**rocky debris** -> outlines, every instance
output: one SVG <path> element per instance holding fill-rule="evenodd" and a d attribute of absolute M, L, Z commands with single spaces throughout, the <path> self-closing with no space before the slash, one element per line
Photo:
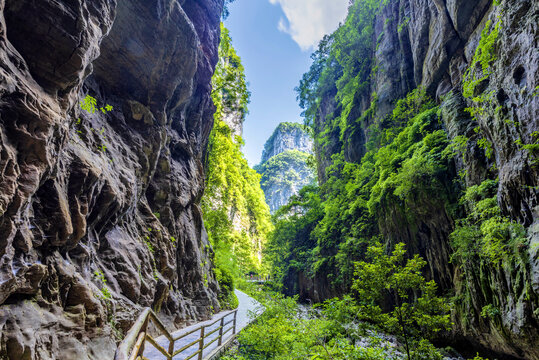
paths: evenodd
<path fill-rule="evenodd" d="M 261 164 L 254 168 L 262 175 L 261 182 L 261 186 L 265 194 L 267 202 L 272 213 L 276 211 L 282 206 L 287 204 L 291 196 L 298 194 L 301 189 L 306 185 L 314 183 L 315 178 L 313 169 L 308 164 L 308 158 L 312 155 L 313 141 L 311 136 L 303 125 L 295 123 L 280 123 L 272 135 L 267 141 L 264 147 Z"/>
<path fill-rule="evenodd" d="M 0 8 L 0 359 L 71 359 L 112 358 L 116 342 L 131 325 L 141 308 L 151 306 L 159 311 L 173 329 L 191 319 L 204 319 L 218 309 L 218 286 L 211 273 L 210 250 L 199 205 L 204 185 L 204 160 L 208 138 L 214 120 L 210 81 L 216 61 L 222 0 L 131 0 L 119 2 L 114 0 L 38 1 L 1 0 Z M 96 112 L 82 111 L 80 104 L 87 94 L 96 100 Z M 110 111 L 98 109 L 106 105 L 113 107 Z"/>

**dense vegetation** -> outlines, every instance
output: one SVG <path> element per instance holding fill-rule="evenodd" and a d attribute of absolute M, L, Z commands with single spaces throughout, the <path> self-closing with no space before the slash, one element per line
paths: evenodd
<path fill-rule="evenodd" d="M 286 274 L 294 275 L 298 269 L 310 275 L 327 277 L 337 293 L 347 293 L 352 283 L 353 261 L 361 259 L 368 246 L 376 242 L 382 234 L 376 223 L 386 216 L 386 211 L 397 211 L 402 215 L 400 219 L 405 223 L 414 221 L 410 218 L 415 212 L 412 208 L 421 199 L 437 194 L 444 203 L 453 184 L 445 175 L 452 170 L 448 149 L 450 143 L 438 120 L 437 107 L 420 91 L 414 91 L 407 98 L 400 101 L 389 119 L 395 126 L 385 129 L 377 128 L 375 142 L 381 146 L 368 152 L 359 164 L 345 161 L 342 154 L 333 155 L 333 163 L 327 170 L 327 181 L 318 188 L 312 187 L 305 190 L 277 215 L 276 230 L 268 249 L 268 255 L 274 261 L 276 274 L 287 284 Z M 290 252 L 286 249 L 293 249 L 294 255 L 282 255 Z"/>
<path fill-rule="evenodd" d="M 265 189 L 273 186 L 274 187 L 283 188 L 292 186 L 297 183 L 302 179 L 312 177 L 312 171 L 306 164 L 310 163 L 311 156 L 307 153 L 295 149 L 283 152 L 272 157 L 266 162 L 254 168 L 262 175 L 261 182 L 262 188 Z M 299 172 L 295 170 L 297 168 Z"/>
<path fill-rule="evenodd" d="M 214 117 L 215 123 L 210 137 L 209 152 L 207 166 L 207 186 L 202 202 L 205 224 L 215 255 L 214 261 L 216 278 L 219 282 L 222 292 L 220 301 L 224 307 L 233 306 L 235 302 L 233 294 L 236 279 L 251 271 L 258 272 L 262 270 L 262 250 L 272 226 L 268 207 L 260 186 L 260 175 L 250 168 L 241 150 L 242 140 L 239 136 L 234 137 L 229 125 L 224 121 L 225 117 L 241 122 L 246 114 L 249 97 L 243 68 L 240 59 L 232 46 L 228 30 L 222 26 L 221 39 L 219 50 L 220 59 L 212 81 L 214 90 L 212 96 L 217 109 Z"/>
<path fill-rule="evenodd" d="M 277 293 L 256 291 L 250 292 L 265 306 L 265 312 L 255 323 L 241 333 L 239 339 L 239 349 L 232 351 L 225 359 L 243 360 L 248 359 L 345 359 L 374 360 L 403 358 L 414 359 L 442 359 L 448 352 L 434 348 L 424 337 L 429 337 L 450 326 L 448 306 L 443 299 L 435 295 L 436 287 L 433 281 L 426 282 L 420 270 L 426 264 L 418 255 L 404 263 L 404 244 L 399 244 L 391 255 L 385 255 L 383 246 L 379 244 L 368 248 L 370 262 L 356 262 L 353 296 L 345 296 L 340 299 L 335 298 L 310 308 L 299 309 L 295 299 Z M 390 311 L 385 311 L 375 303 L 387 293 L 393 293 L 398 304 Z M 388 336 L 383 333 L 399 333 L 399 339 L 404 339 L 405 348 L 398 347 L 395 336 Z M 418 296 L 409 296 L 411 288 Z"/>
<path fill-rule="evenodd" d="M 498 176 L 492 162 L 492 147 L 477 126 L 472 139 L 461 135 L 451 138 L 446 129 L 441 107 L 421 88 L 417 88 L 395 103 L 391 112 L 381 115 L 377 112 L 378 95 L 370 88 L 377 69 L 374 56 L 379 40 L 373 42 L 375 16 L 388 2 L 384 0 L 351 1 L 347 19 L 333 34 L 326 36 L 312 56 L 313 64 L 296 89 L 305 120 L 314 135 L 320 184 L 305 187 L 273 216 L 274 229 L 264 250 L 265 260 L 271 266 L 272 282 L 266 286 L 281 294 L 300 297 L 289 298 L 273 293 L 261 298 L 267 310 L 257 323 L 241 334 L 239 350 L 229 357 L 236 359 L 382 359 L 395 358 L 418 359 L 442 359 L 444 352 L 432 344 L 451 329 L 450 314 L 464 317 L 463 323 L 475 316 L 495 328 L 501 323 L 499 299 L 488 289 L 479 295 L 484 306 L 479 314 L 470 313 L 478 287 L 488 287 L 487 267 L 526 268 L 526 228 L 503 215 L 497 201 Z M 491 74 L 490 66 L 501 22 L 487 21 L 472 62 L 474 67 L 464 71 L 462 93 L 472 107 L 467 109 L 471 116 L 480 116 L 494 94 L 479 95 L 476 87 Z M 474 145 L 491 167 L 482 178 L 466 188 L 466 153 Z M 284 153 L 264 165 L 262 183 L 281 181 L 284 187 L 288 179 L 277 179 L 276 169 L 299 158 L 300 154 Z M 325 302 L 307 313 L 297 310 L 297 299 Z M 437 273 L 427 262 L 437 252 L 448 274 Z M 353 158 L 347 150 L 352 146 L 362 147 L 361 157 Z M 359 131 L 364 135 L 364 144 L 352 139 Z M 535 144 L 516 144 L 533 153 Z M 399 342 L 396 346 L 383 334 L 391 334 Z M 448 226 L 437 230 L 439 218 Z M 399 26 L 399 32 L 408 24 L 405 20 Z M 421 236 L 436 240 L 428 244 Z"/>
<path fill-rule="evenodd" d="M 248 359 L 329 358 L 377 359 L 389 357 L 380 343 L 369 352 L 368 347 L 353 346 L 365 333 L 351 334 L 354 325 L 396 335 L 401 345 L 399 358 L 436 359 L 442 356 L 429 342 L 451 327 L 449 309 L 458 307 L 463 315 L 471 308 L 473 285 L 480 267 L 522 261 L 522 249 L 526 248 L 525 228 L 502 215 L 496 199 L 496 172 L 490 171 L 482 183 L 466 189 L 457 162 L 463 162 L 469 139 L 461 136 L 451 139 L 445 130 L 440 107 L 420 87 L 395 103 L 392 113 L 377 118 L 377 94 L 369 88 L 376 70 L 374 58 L 377 42 L 372 42 L 374 17 L 387 3 L 377 0 L 363 0 L 352 2 L 346 22 L 333 34 L 325 37 L 312 57 L 314 62 L 297 87 L 298 101 L 304 110 L 305 124 L 314 131 L 321 185 L 306 187 L 274 216 L 275 229 L 265 250 L 266 260 L 272 264 L 273 288 L 290 295 L 301 294 L 301 300 L 323 300 L 339 294 L 341 300 L 331 300 L 314 319 L 294 318 L 291 301 L 278 298 L 271 304 L 261 323 L 240 338 L 240 355 Z M 443 294 L 434 280 L 444 276 L 426 268 L 427 261 L 416 253 L 421 251 L 417 240 L 420 229 L 442 217 L 456 226 L 442 235 L 451 240 L 439 253 L 450 253 L 444 261 L 459 269 L 459 288 Z M 483 68 L 480 75 L 467 71 L 464 76 L 464 96 L 472 97 L 474 83 L 489 75 L 488 65 L 499 26 L 486 23 L 475 57 Z M 351 134 L 365 132 L 364 156 L 352 161 L 347 155 Z M 500 312 L 492 295 L 492 304 L 484 307 L 480 317 L 495 320 Z M 492 148 L 477 130 L 476 142 L 486 158 L 491 158 Z M 262 334 L 272 334 L 262 342 L 255 339 Z M 474 96 L 473 102 L 482 104 L 482 99 Z"/>

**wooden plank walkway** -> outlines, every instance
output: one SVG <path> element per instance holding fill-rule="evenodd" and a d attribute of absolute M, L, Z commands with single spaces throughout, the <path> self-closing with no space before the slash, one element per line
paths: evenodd
<path fill-rule="evenodd" d="M 251 297 L 238 290 L 234 290 L 239 301 L 236 323 L 236 334 L 247 326 L 253 319 L 250 315 L 251 312 L 260 313 L 264 310 L 259 303 Z M 221 346 L 218 346 L 218 341 L 214 342 L 204 350 L 203 359 L 208 359 L 214 355 L 220 348 L 225 346 L 234 336 L 230 330 L 223 338 Z M 214 315 L 212 319 L 192 325 L 183 329 L 176 331 L 171 335 L 175 338 L 206 324 L 210 324 L 230 311 L 226 311 Z M 155 347 L 148 343 L 144 350 L 144 357 L 150 360 L 166 360 L 166 357 L 158 351 Z M 197 331 L 177 341 L 174 345 L 174 351 L 186 346 L 200 338 L 200 331 Z M 199 343 L 195 343 L 173 358 L 173 360 L 185 360 L 191 356 L 199 350 Z M 168 348 L 168 340 L 164 335 L 156 339 L 158 344 L 164 348 Z M 215 330 L 220 326 L 220 322 L 217 322 L 211 326 L 205 328 L 206 335 Z M 216 331 L 205 339 L 205 343 L 209 343 L 219 336 L 219 331 Z M 224 328 L 225 332 L 233 324 L 229 324 Z"/>

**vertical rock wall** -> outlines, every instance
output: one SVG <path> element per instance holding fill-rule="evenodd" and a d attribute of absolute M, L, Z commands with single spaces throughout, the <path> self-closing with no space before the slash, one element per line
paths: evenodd
<path fill-rule="evenodd" d="M 0 0 L 0 359 L 77 359 L 112 358 L 116 343 L 143 307 L 151 306 L 162 313 L 172 328 L 190 319 L 205 318 L 218 309 L 217 297 L 218 285 L 212 277 L 209 246 L 203 225 L 199 203 L 204 187 L 204 160 L 214 109 L 210 96 L 212 72 L 217 61 L 221 0 L 96 0 L 54 1 Z M 90 113 L 82 110 L 79 103 L 87 94 L 96 99 L 97 107 L 112 106 L 112 111 Z"/>
<path fill-rule="evenodd" d="M 357 99 L 348 119 L 349 127 L 342 140 L 337 132 L 327 132 L 332 116 L 340 115 L 340 109 L 334 98 L 336 89 L 330 90 L 321 103 L 315 126 L 318 133 L 326 132 L 329 137 L 325 145 L 315 144 L 316 155 L 319 160 L 318 174 L 321 182 L 325 181 L 325 170 L 331 163 L 331 155 L 344 150 L 346 161 L 359 162 L 365 153 L 371 123 L 354 121 L 370 106 L 372 92 L 377 94 L 375 119 L 383 119 L 393 108 L 396 101 L 418 86 L 424 87 L 440 104 L 444 126 L 450 137 L 465 136 L 469 138 L 464 161 L 457 160 L 457 171 L 465 171 L 465 186 L 477 185 L 487 178 L 499 178 L 498 203 L 504 215 L 524 225 L 528 230 L 529 248 L 519 250 L 521 256 L 495 268 L 473 263 L 465 270 L 474 276 L 463 277 L 463 269 L 456 269 L 450 262 L 451 249 L 449 235 L 454 227 L 454 220 L 442 203 L 418 203 L 414 215 L 419 221 L 403 225 L 396 209 L 384 209 L 386 216 L 379 220 L 380 231 L 390 243 L 405 242 L 413 252 L 419 253 L 428 260 L 429 276 L 437 280 L 443 289 L 464 298 L 455 311 L 454 340 L 465 341 L 513 356 L 530 359 L 539 357 L 537 348 L 539 320 L 538 296 L 539 292 L 539 252 L 537 230 L 539 214 L 537 153 L 518 144 L 534 144 L 539 126 L 539 99 L 537 90 L 539 75 L 538 41 L 539 37 L 539 2 L 527 0 L 501 0 L 499 6 L 487 0 L 460 1 L 456 0 L 395 0 L 387 2 L 376 16 L 373 39 L 373 60 L 376 71 L 369 81 L 369 88 Z M 467 68 L 477 71 L 482 65 L 471 62 L 488 20 L 492 27 L 500 21 L 499 35 L 494 44 L 494 57 L 489 63 L 491 75 L 477 86 L 473 96 L 488 96 L 493 100 L 473 119 L 465 109 L 479 106 L 462 96 L 463 76 Z M 501 316 L 495 320 L 488 320 L 480 315 L 482 308 L 491 304 L 501 310 Z M 478 142 L 482 136 L 492 145 L 493 156 L 489 160 Z M 451 195 L 455 204 L 459 192 L 457 188 Z M 324 279 L 320 279 L 320 287 L 324 287 Z M 449 180 L 456 174 L 448 174 Z"/>
<path fill-rule="evenodd" d="M 304 186 L 315 183 L 315 178 L 313 169 L 308 165 L 309 157 L 313 152 L 313 141 L 311 136 L 303 125 L 295 123 L 280 123 L 271 136 L 266 142 L 263 151 L 261 163 L 255 169 L 262 175 L 261 180 L 261 186 L 265 194 L 266 200 L 272 213 L 276 211 L 281 207 L 287 204 L 291 196 L 297 195 Z"/>

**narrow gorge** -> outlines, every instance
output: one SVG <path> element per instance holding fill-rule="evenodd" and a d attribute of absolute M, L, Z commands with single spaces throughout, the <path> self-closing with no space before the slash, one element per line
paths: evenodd
<path fill-rule="evenodd" d="M 239 305 L 233 289 L 244 290 L 263 303 L 267 312 L 237 337 L 236 346 L 223 360 L 295 359 L 428 360 L 539 359 L 539 6 L 538 0 L 333 0 L 327 3 L 289 0 L 0 0 L 0 360 L 82 360 L 113 359 L 119 345 L 144 309 L 151 308 L 171 332 Z M 277 99 L 255 99 L 262 80 L 251 60 L 258 59 L 265 73 L 279 56 L 301 70 L 294 89 L 303 119 L 276 117 L 271 126 L 244 126 L 261 118 L 260 106 L 285 108 Z M 346 11 L 330 33 L 320 35 L 308 64 L 282 52 L 305 53 L 314 49 L 304 46 L 290 14 L 299 15 L 312 34 L 335 14 L 326 9 L 337 4 Z M 273 35 L 260 43 L 237 41 L 230 27 L 240 21 L 251 25 L 252 36 L 262 33 L 272 15 L 263 6 L 278 11 Z M 258 166 L 251 159 L 256 135 L 265 139 Z M 275 58 L 254 57 L 261 45 L 275 51 Z M 286 81 L 286 75 L 269 73 L 274 83 Z M 312 310 L 299 310 L 297 302 L 317 306 Z M 263 277 L 263 286 L 246 280 Z M 248 18 L 250 8 L 262 18 Z"/>

